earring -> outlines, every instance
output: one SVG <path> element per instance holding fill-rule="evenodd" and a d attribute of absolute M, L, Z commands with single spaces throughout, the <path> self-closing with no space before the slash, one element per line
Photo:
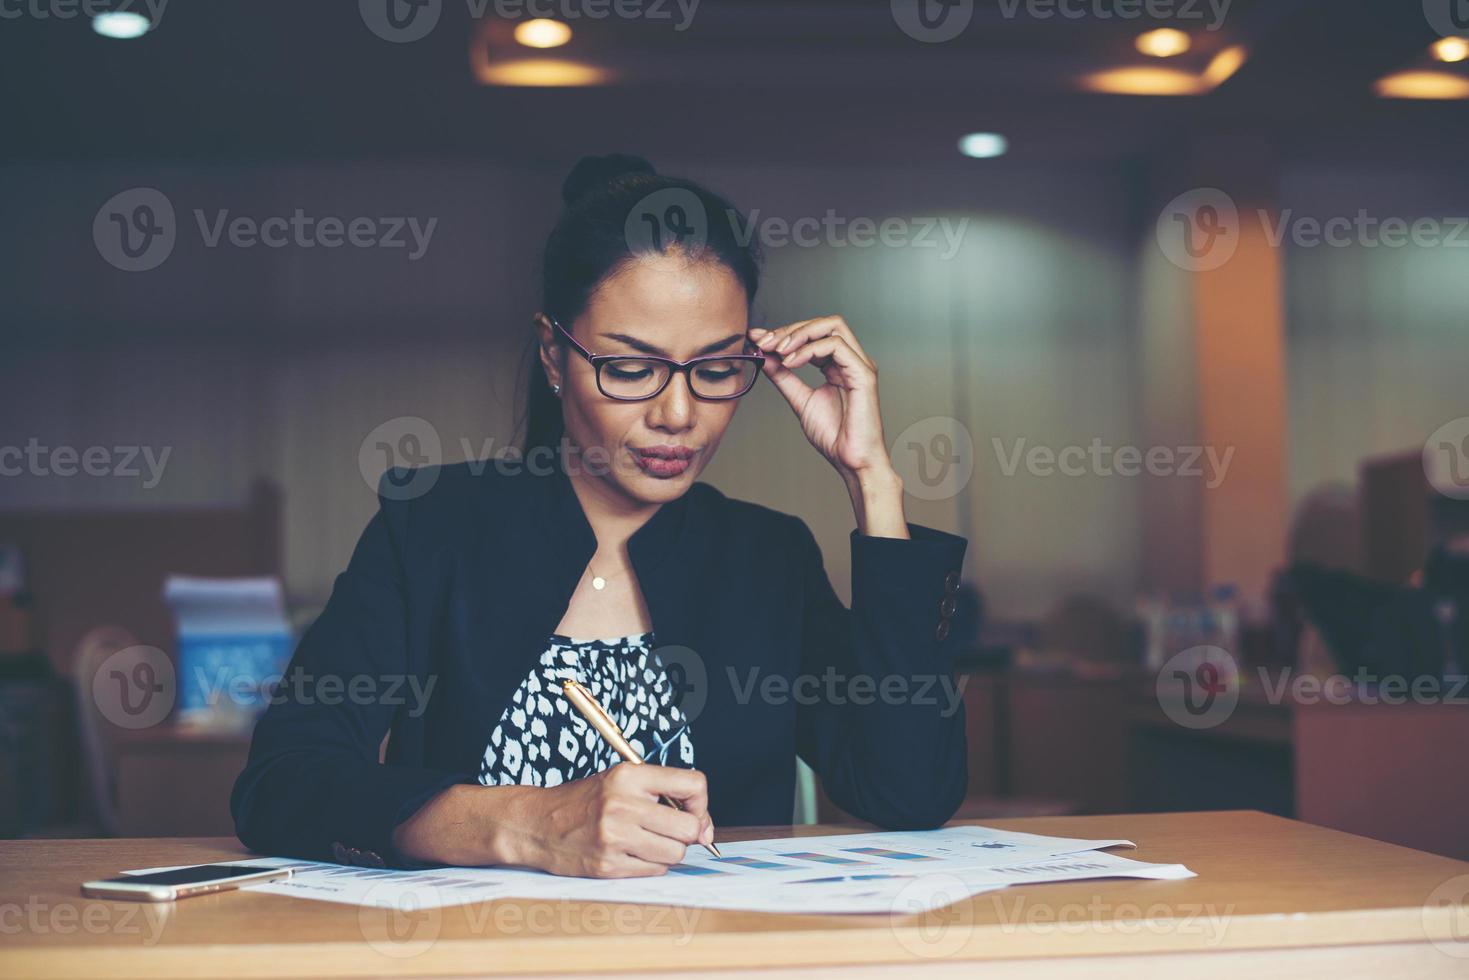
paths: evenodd
<path fill-rule="evenodd" d="M 559 397 L 561 390 L 560 384 L 552 384 L 551 387 L 553 394 Z"/>

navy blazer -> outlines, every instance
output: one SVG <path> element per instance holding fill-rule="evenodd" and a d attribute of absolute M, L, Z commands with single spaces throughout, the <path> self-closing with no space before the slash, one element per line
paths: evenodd
<path fill-rule="evenodd" d="M 543 654 L 597 543 L 566 475 L 510 474 L 460 464 L 438 468 L 427 492 L 408 500 L 384 493 L 325 609 L 303 637 L 271 705 L 260 720 L 230 801 L 238 835 L 247 846 L 265 853 L 373 865 L 412 865 L 390 843 L 395 827 L 450 784 L 475 782 L 488 739 L 515 690 Z M 629 556 L 649 611 L 658 651 L 678 683 L 716 826 L 790 823 L 797 753 L 813 767 L 832 800 L 851 814 L 888 828 L 929 829 L 950 819 L 966 792 L 965 717 L 942 695 L 954 672 L 949 626 L 966 541 L 910 524 L 911 541 L 851 534 L 852 610 L 844 607 L 831 588 L 816 541 L 803 521 L 695 484 L 684 497 L 663 506 L 628 541 Z M 390 730 L 385 762 L 379 763 L 379 745 Z"/>

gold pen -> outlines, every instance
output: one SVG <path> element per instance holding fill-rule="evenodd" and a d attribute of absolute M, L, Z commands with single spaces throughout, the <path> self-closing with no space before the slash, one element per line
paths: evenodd
<path fill-rule="evenodd" d="M 603 739 L 607 741 L 625 762 L 640 766 L 645 762 L 624 736 L 616 724 L 592 695 L 574 679 L 565 679 L 563 683 L 563 692 Z M 659 801 L 680 811 L 685 809 L 677 800 L 660 795 Z M 722 856 L 714 844 L 704 845 L 716 857 Z"/>

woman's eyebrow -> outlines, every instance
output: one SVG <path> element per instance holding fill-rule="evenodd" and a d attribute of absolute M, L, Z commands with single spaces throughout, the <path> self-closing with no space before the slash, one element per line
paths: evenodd
<path fill-rule="evenodd" d="M 666 351 L 654 345 L 649 344 L 634 337 L 619 333 L 606 333 L 598 335 L 608 340 L 617 341 L 643 353 L 663 357 L 672 357 Z M 702 356 L 719 351 L 744 338 L 743 334 L 736 333 L 724 339 L 705 346 L 697 351 L 695 356 Z"/>

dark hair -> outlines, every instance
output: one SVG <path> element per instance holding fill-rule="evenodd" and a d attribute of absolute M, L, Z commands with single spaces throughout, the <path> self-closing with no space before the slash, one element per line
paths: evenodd
<path fill-rule="evenodd" d="M 759 253 L 745 217 L 725 198 L 690 180 L 658 174 L 648 161 L 635 155 L 609 154 L 582 157 L 567 175 L 562 188 L 563 210 L 546 242 L 542 265 L 542 311 L 568 327 L 585 309 L 596 289 L 624 264 L 639 254 L 679 250 L 695 260 L 717 261 L 736 275 L 752 304 L 759 285 Z M 564 433 L 561 402 L 551 391 L 533 339 L 530 347 L 524 421 L 524 450 L 557 446 Z"/>

